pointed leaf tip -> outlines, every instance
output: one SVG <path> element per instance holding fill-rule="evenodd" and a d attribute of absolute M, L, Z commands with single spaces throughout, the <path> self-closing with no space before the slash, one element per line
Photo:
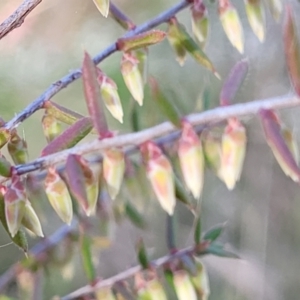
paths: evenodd
<path fill-rule="evenodd" d="M 104 17 L 108 17 L 110 5 L 110 0 L 93 0 L 94 2 L 94 3 L 100 12 Z"/>

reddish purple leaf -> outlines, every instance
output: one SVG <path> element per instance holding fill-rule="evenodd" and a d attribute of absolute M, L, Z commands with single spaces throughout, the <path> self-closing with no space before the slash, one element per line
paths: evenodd
<path fill-rule="evenodd" d="M 259 114 L 260 114 L 261 119 L 267 142 L 271 148 L 275 157 L 286 175 L 291 177 L 295 181 L 299 182 L 300 178 L 300 170 L 292 154 L 281 133 L 281 129 L 280 124 L 278 118 L 275 113 L 271 110 L 261 110 Z"/>
<path fill-rule="evenodd" d="M 55 153 L 59 151 L 73 147 L 75 145 L 89 133 L 92 129 L 93 128 L 92 119 L 88 117 L 87 117 L 80 119 L 67 129 L 60 135 L 49 143 L 42 151 L 42 156 L 43 156 Z"/>
<path fill-rule="evenodd" d="M 100 90 L 97 80 L 97 72 L 96 67 L 94 63 L 89 54 L 85 52 L 83 64 L 82 69 L 82 75 L 85 97 L 89 113 L 93 121 L 94 127 L 97 131 L 100 139 L 105 138 L 110 136 L 108 129 L 104 112 L 104 105 L 101 97 Z"/>
<path fill-rule="evenodd" d="M 245 78 L 248 71 L 249 64 L 247 59 L 243 59 L 235 64 L 231 70 L 223 85 L 220 95 L 220 105 L 223 106 L 230 105 L 234 99 L 236 95 L 238 90 L 242 84 Z"/>
<path fill-rule="evenodd" d="M 284 43 L 286 59 L 289 75 L 292 83 L 297 94 L 300 96 L 300 51 L 296 28 L 295 21 L 292 14 L 291 7 L 287 5 L 286 14 L 286 18 L 284 28 Z"/>

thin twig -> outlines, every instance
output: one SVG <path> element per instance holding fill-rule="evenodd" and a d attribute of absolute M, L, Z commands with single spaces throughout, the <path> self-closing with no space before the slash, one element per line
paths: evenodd
<path fill-rule="evenodd" d="M 72 73 L 65 76 L 51 85 L 46 91 L 30 104 L 22 111 L 18 114 L 11 120 L 4 125 L 6 129 L 10 130 L 18 126 L 22 122 L 29 117 L 35 112 L 43 107 L 44 102 L 50 99 L 61 90 L 66 87 L 71 83 L 81 77 L 81 69 L 76 69 Z M 131 37 L 151 29 L 165 22 L 182 10 L 190 5 L 190 0 L 182 0 L 181 2 L 147 22 L 137 27 L 132 30 L 127 32 L 123 37 Z M 113 53 L 117 51 L 116 42 L 109 46 L 93 58 L 94 63 L 98 64 Z"/>
<path fill-rule="evenodd" d="M 74 219 L 71 225 L 64 225 L 61 227 L 49 237 L 42 239 L 42 241 L 34 246 L 33 247 L 29 252 L 29 256 L 37 257 L 41 254 L 50 249 L 56 245 L 68 236 L 74 231 L 77 226 L 78 222 Z M 12 266 L 5 272 L 0 276 L 0 291 L 3 290 L 8 283 L 15 279 L 17 273 L 22 269 L 20 261 Z"/>
<path fill-rule="evenodd" d="M 69 300 L 73 299 L 92 293 L 101 288 L 114 286 L 113 285 L 118 282 L 123 281 L 132 277 L 139 272 L 142 271 L 142 267 L 139 265 L 137 265 L 117 274 L 117 275 L 111 277 L 100 281 L 96 284 L 92 286 L 91 285 L 87 285 L 61 298 L 61 300 Z M 165 265 L 174 260 L 183 256 L 188 255 L 194 254 L 196 250 L 194 246 L 192 246 L 179 250 L 173 254 L 169 254 L 153 261 L 149 264 L 156 269 Z M 197 255 L 201 255 L 198 253 L 197 251 Z M 205 251 L 202 252 L 205 254 Z"/>
<path fill-rule="evenodd" d="M 0 39 L 1 39 L 13 30 L 21 26 L 27 16 L 36 6 L 42 2 L 42 0 L 25 0 L 15 11 L 12 15 L 11 15 L 4 21 L 0 25 Z"/>
<path fill-rule="evenodd" d="M 170 122 L 166 122 L 138 132 L 120 135 L 115 137 L 99 140 L 97 139 L 91 142 L 84 144 L 53 154 L 39 158 L 32 162 L 22 165 L 16 166 L 17 173 L 20 175 L 47 167 L 48 166 L 64 162 L 67 158 L 69 154 L 77 154 L 82 155 L 92 153 L 92 152 L 99 153 L 104 150 L 116 147 L 122 148 L 126 148 L 125 151 L 131 151 L 132 148 L 138 146 L 144 142 L 150 140 L 167 135 L 177 130 Z M 300 104 L 300 98 L 294 95 L 287 95 L 285 96 L 253 101 L 252 102 L 237 104 L 225 107 L 218 107 L 208 111 L 189 115 L 185 118 L 192 124 L 195 125 L 215 123 L 233 117 L 241 117 L 247 115 L 255 115 L 262 109 L 276 109 L 296 106 Z"/>

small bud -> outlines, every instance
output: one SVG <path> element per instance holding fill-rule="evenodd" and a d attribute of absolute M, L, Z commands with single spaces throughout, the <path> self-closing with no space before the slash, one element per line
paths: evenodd
<path fill-rule="evenodd" d="M 229 40 L 234 47 L 242 54 L 244 51 L 244 41 L 243 30 L 237 10 L 233 6 L 230 2 L 229 0 L 223 0 L 219 1 L 219 12 L 220 20 L 222 24 L 224 30 Z"/>
<path fill-rule="evenodd" d="M 65 223 L 69 224 L 71 223 L 73 214 L 72 201 L 70 196 L 66 185 L 54 167 L 49 167 L 47 175 L 45 179 L 45 190 L 50 203 L 58 215 Z"/>
<path fill-rule="evenodd" d="M 171 46 L 174 50 L 176 54 L 176 59 L 181 66 L 183 66 L 186 58 L 186 50 L 182 42 L 182 36 L 180 30 L 179 24 L 176 18 L 172 18 L 169 22 L 169 26 L 167 36 L 169 42 Z"/>
<path fill-rule="evenodd" d="M 111 289 L 111 288 L 106 287 L 104 288 L 99 289 L 95 292 L 96 300 L 114 300 L 116 299 Z"/>
<path fill-rule="evenodd" d="M 184 180 L 186 185 L 193 194 L 194 198 L 199 199 L 202 191 L 204 178 L 204 160 L 202 144 L 194 130 L 191 124 L 186 121 L 182 123 L 182 134 L 179 140 L 178 154 L 181 168 Z"/>
<path fill-rule="evenodd" d="M 0 175 L 4 177 L 11 177 L 12 173 L 12 167 L 10 163 L 4 156 L 0 154 Z"/>
<path fill-rule="evenodd" d="M 147 282 L 146 287 L 146 288 L 148 291 L 151 298 L 148 300 L 167 300 L 166 294 L 162 285 L 158 278 L 155 278 Z"/>
<path fill-rule="evenodd" d="M 175 290 L 178 298 L 178 300 L 188 300 L 186 299 L 193 300 L 197 300 L 197 295 L 190 278 L 187 272 L 183 270 L 181 270 L 173 273 L 173 278 Z"/>
<path fill-rule="evenodd" d="M 32 232 L 38 236 L 43 237 L 44 237 L 41 225 L 37 215 L 29 201 L 26 201 L 24 212 L 24 215 L 22 221 L 22 225 Z"/>
<path fill-rule="evenodd" d="M 139 68 L 139 61 L 135 56 L 132 51 L 131 53 L 124 53 L 122 57 L 121 66 L 121 72 L 126 85 L 132 96 L 138 103 L 141 107 L 143 104 L 144 92 L 143 88 L 144 86 L 143 82 L 143 78 Z"/>
<path fill-rule="evenodd" d="M 11 184 L 8 188 L 4 196 L 5 208 L 5 215 L 8 229 L 12 237 L 14 237 L 18 231 L 20 227 L 24 214 L 25 210 L 25 206 L 26 196 L 25 189 L 18 175 L 13 175 L 11 180 Z"/>
<path fill-rule="evenodd" d="M 192 16 L 192 29 L 195 37 L 198 41 L 202 47 L 204 47 L 207 40 L 208 32 L 209 22 L 207 14 L 207 10 L 202 0 L 195 0 L 191 8 Z"/>
<path fill-rule="evenodd" d="M 271 12 L 272 15 L 276 22 L 278 22 L 282 13 L 283 9 L 283 5 L 282 0 L 267 0 L 267 3 Z"/>
<path fill-rule="evenodd" d="M 105 18 L 108 17 L 110 4 L 110 0 L 93 0 L 96 6 L 100 12 Z"/>
<path fill-rule="evenodd" d="M 253 31 L 258 38 L 260 42 L 263 42 L 265 37 L 265 16 L 263 4 L 261 0 L 255 0 L 257 1 L 249 0 L 245 0 L 245 7 L 248 19 L 248 20 Z"/>
<path fill-rule="evenodd" d="M 7 146 L 8 148 L 8 150 L 15 164 L 24 164 L 27 162 L 28 158 L 27 145 L 26 141 L 19 136 L 15 130 L 14 132 L 12 132 L 10 139 Z"/>
<path fill-rule="evenodd" d="M 62 133 L 62 127 L 61 125 L 56 119 L 53 115 L 49 114 L 46 112 L 43 117 L 42 120 L 42 125 L 44 134 L 47 141 L 49 143 Z"/>
<path fill-rule="evenodd" d="M 220 176 L 225 183 L 228 189 L 231 190 L 233 189 L 237 181 L 239 181 L 242 170 L 243 165 L 246 151 L 246 141 L 247 143 L 246 132 L 244 127 L 237 119 L 233 118 L 228 120 L 228 124 L 225 129 L 224 133 L 222 137 L 222 152 L 221 163 Z"/>
<path fill-rule="evenodd" d="M 123 180 L 124 175 L 125 167 L 124 153 L 120 150 L 115 148 L 116 149 L 112 149 L 106 150 L 103 156 L 103 175 L 105 180 L 107 184 L 108 191 L 111 198 L 114 200 L 118 194 Z"/>
<path fill-rule="evenodd" d="M 101 92 L 102 98 L 106 107 L 110 112 L 114 118 L 115 118 L 121 123 L 123 123 L 123 111 L 121 102 L 119 97 L 117 85 L 115 83 L 112 79 L 108 77 L 98 69 L 97 79 L 99 83 Z"/>
<path fill-rule="evenodd" d="M 196 292 L 200 298 L 202 300 L 207 300 L 209 296 L 210 292 L 209 281 L 208 275 L 204 265 L 199 261 L 197 261 L 196 265 L 197 269 L 197 273 L 196 276 L 191 277 L 192 284 L 193 284 L 196 290 Z"/>
<path fill-rule="evenodd" d="M 174 210 L 176 203 L 174 181 L 174 177 L 172 167 L 169 161 L 159 148 L 155 143 L 150 141 L 145 143 L 141 147 L 141 151 L 146 159 L 147 167 L 147 175 L 149 179 L 156 196 L 157 196 L 159 202 L 163 209 L 170 215 L 174 214 Z"/>
<path fill-rule="evenodd" d="M 220 169 L 221 163 L 221 154 L 222 150 L 221 146 L 221 142 L 220 138 L 215 137 L 212 133 L 208 132 L 209 133 L 205 133 L 205 135 L 203 139 L 203 144 L 204 154 L 206 162 L 211 169 L 213 169 L 214 172 L 218 173 Z"/>

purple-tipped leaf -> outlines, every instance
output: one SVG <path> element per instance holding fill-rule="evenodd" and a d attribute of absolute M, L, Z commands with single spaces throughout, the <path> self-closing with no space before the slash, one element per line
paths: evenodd
<path fill-rule="evenodd" d="M 230 105 L 234 99 L 246 76 L 248 71 L 249 65 L 248 61 L 247 59 L 243 59 L 235 64 L 231 70 L 223 85 L 220 95 L 220 105 L 224 106 L 226 105 Z"/>
<path fill-rule="evenodd" d="M 282 135 L 281 128 L 278 118 L 273 111 L 269 110 L 261 110 L 259 114 L 260 114 L 261 119 L 266 138 L 267 141 L 272 150 L 275 157 L 285 174 L 290 177 L 295 181 L 298 182 L 300 181 L 300 170 L 290 149 Z"/>
<path fill-rule="evenodd" d="M 92 121 L 92 119 L 88 117 L 79 120 L 71 126 L 60 135 L 49 143 L 42 151 L 42 156 L 49 155 L 72 147 L 75 145 L 82 139 L 91 131 L 93 126 Z"/>
<path fill-rule="evenodd" d="M 85 97 L 89 113 L 93 121 L 94 127 L 97 131 L 100 139 L 104 138 L 109 136 L 109 133 L 104 112 L 104 105 L 101 96 L 97 79 L 97 72 L 96 67 L 94 63 L 89 54 L 85 52 L 83 64 L 82 69 L 82 75 L 84 90 Z"/>

